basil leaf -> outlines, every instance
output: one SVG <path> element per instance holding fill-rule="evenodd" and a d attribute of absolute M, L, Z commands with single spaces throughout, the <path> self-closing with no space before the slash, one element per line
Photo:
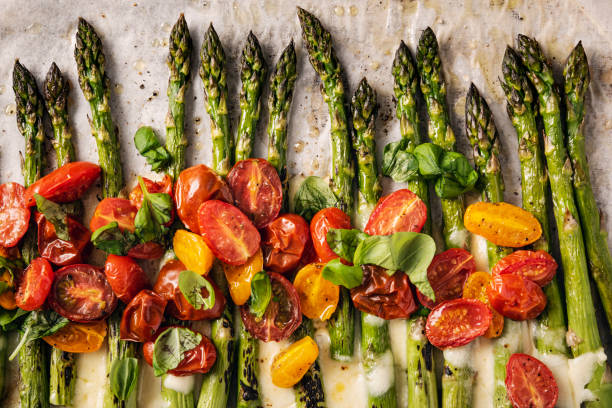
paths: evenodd
<path fill-rule="evenodd" d="M 384 268 L 390 271 L 394 271 L 398 269 L 391 255 L 391 240 L 390 236 L 369 236 L 360 242 L 355 251 L 353 262 L 356 265 L 374 264 Z"/>
<path fill-rule="evenodd" d="M 179 288 L 182 294 L 193 307 L 198 310 L 207 310 L 212 308 L 215 303 L 215 293 L 212 284 L 204 277 L 190 270 L 180 272 L 178 282 Z M 202 289 L 207 289 L 208 295 L 209 296 L 205 297 L 202 294 Z"/>
<path fill-rule="evenodd" d="M 450 176 L 462 186 L 471 190 L 478 180 L 478 174 L 472 167 L 468 160 L 463 154 L 456 152 L 445 152 L 440 163 L 440 166 L 444 172 L 450 174 Z"/>
<path fill-rule="evenodd" d="M 327 181 L 319 177 L 314 176 L 310 176 L 303 181 L 294 197 L 294 212 L 303 217 L 309 221 L 317 212 L 323 209 L 336 206 L 338 202 Z"/>
<path fill-rule="evenodd" d="M 101 227 L 94 231 L 91 237 L 91 241 L 95 247 L 109 254 L 120 255 L 127 255 L 128 251 L 135 245 L 137 240 L 133 233 L 126 231 L 121 231 L 116 220 L 106 225 Z"/>
<path fill-rule="evenodd" d="M 468 189 L 460 185 L 458 182 L 451 178 L 447 177 L 441 177 L 436 180 L 435 187 L 435 191 L 437 195 L 441 198 L 445 199 L 449 199 L 456 198 L 468 190 Z"/>
<path fill-rule="evenodd" d="M 150 208 L 152 217 L 161 225 L 168 223 L 172 217 L 173 201 L 170 195 L 166 193 L 149 193 L 142 178 L 138 177 L 139 184 L 143 193 L 143 200 L 142 205 L 148 205 Z"/>
<path fill-rule="evenodd" d="M 269 276 L 263 271 L 258 273 L 252 278 L 251 283 L 250 311 L 259 318 L 262 318 L 268 306 L 272 296 L 271 282 Z"/>
<path fill-rule="evenodd" d="M 27 342 L 41 338 L 53 334 L 68 324 L 69 320 L 66 318 L 61 316 L 52 310 L 46 309 L 48 310 L 42 310 L 32 311 L 25 319 L 21 327 L 22 335 L 19 343 L 9 358 L 9 360 L 13 360 L 20 350 Z"/>
<path fill-rule="evenodd" d="M 134 136 L 134 140 L 135 146 L 140 154 L 145 157 L 147 163 L 151 165 L 153 171 L 158 172 L 163 170 L 168 167 L 171 161 L 171 156 L 165 148 L 165 147 L 161 145 L 155 132 L 150 126 L 143 126 L 138 129 Z"/>
<path fill-rule="evenodd" d="M 368 235 L 356 229 L 332 229 L 327 232 L 326 240 L 332 251 L 342 258 L 348 261 L 352 261 L 354 256 L 355 251 L 359 243 L 363 240 L 368 237 Z"/>
<path fill-rule="evenodd" d="M 347 289 L 351 289 L 361 285 L 363 278 L 363 272 L 360 266 L 350 266 L 342 263 L 338 257 L 328 262 L 322 270 L 322 277 L 337 285 L 345 286 Z"/>
<path fill-rule="evenodd" d="M 426 178 L 435 178 L 443 174 L 443 170 L 440 168 L 439 164 L 444 151 L 442 148 L 432 143 L 423 143 L 415 148 L 414 153 L 419 165 L 419 171 L 422 176 Z"/>
<path fill-rule="evenodd" d="M 120 400 L 127 400 L 128 397 L 135 388 L 138 381 L 138 360 L 133 357 L 123 357 L 125 358 L 115 359 L 112 364 L 110 371 L 110 388 L 113 394 Z"/>
<path fill-rule="evenodd" d="M 66 241 L 70 241 L 70 237 L 67 222 L 67 214 L 62 207 L 62 206 L 51 201 L 39 194 L 35 192 L 34 197 L 36 201 L 38 211 L 43 214 L 48 221 L 54 226 L 57 237 L 62 240 Z"/>
<path fill-rule="evenodd" d="M 16 308 L 12 310 L 8 310 L 0 308 L 0 326 L 2 330 L 6 332 L 14 330 L 18 328 L 21 319 L 20 318 L 29 313 L 29 312 L 19 308 Z"/>
<path fill-rule="evenodd" d="M 135 235 L 143 242 L 147 242 L 156 241 L 162 234 L 162 230 L 160 224 L 154 219 L 150 208 L 143 198 L 143 203 L 137 213 L 134 221 L 135 227 Z"/>
<path fill-rule="evenodd" d="M 396 232 L 391 237 L 391 254 L 394 262 L 400 270 L 406 273 L 411 281 L 421 292 L 431 299 L 435 301 L 435 295 L 427 277 L 427 269 L 431 262 L 435 254 L 436 248 L 435 241 L 429 235 L 413 232 Z"/>
<path fill-rule="evenodd" d="M 405 150 L 407 143 L 403 140 L 387 144 L 384 149 L 382 167 L 382 172 L 384 176 L 388 176 L 397 182 L 404 182 L 413 180 L 419 177 L 419 163 L 415 156 Z"/>
<path fill-rule="evenodd" d="M 185 357 L 185 353 L 193 349 L 199 345 L 202 339 L 202 335 L 184 327 L 172 327 L 165 330 L 156 340 L 154 344 L 153 355 L 153 366 L 155 376 L 160 376 L 164 374 L 168 371 L 176 368 Z"/>

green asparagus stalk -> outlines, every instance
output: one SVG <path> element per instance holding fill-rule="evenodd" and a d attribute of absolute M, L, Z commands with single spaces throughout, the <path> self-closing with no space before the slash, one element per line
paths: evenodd
<path fill-rule="evenodd" d="M 373 374 L 379 372 L 377 366 L 382 365 L 386 366 L 390 369 L 393 380 L 387 390 L 377 395 L 373 395 L 369 390 L 368 395 L 368 408 L 386 408 L 397 407 L 397 403 L 395 387 L 395 382 L 393 370 L 393 357 L 391 352 L 391 348 L 388 321 L 372 315 L 361 313 L 361 361 L 363 365 L 365 377 L 368 384 L 368 390 L 371 383 L 377 381 Z"/>
<path fill-rule="evenodd" d="M 19 352 L 19 363 L 21 379 L 19 389 L 21 408 L 41 408 L 50 407 L 49 400 L 48 363 L 46 345 L 43 340 L 37 339 L 26 343 Z"/>
<path fill-rule="evenodd" d="M 56 348 L 52 348 L 50 358 L 50 393 L 49 395 L 50 403 L 54 405 L 72 406 L 76 381 L 76 362 L 75 355 Z"/>
<path fill-rule="evenodd" d="M 318 360 L 315 361 L 302 378 L 294 387 L 296 395 L 296 408 L 326 408 L 325 396 L 323 388 L 321 372 Z M 304 317 L 302 323 L 292 335 L 292 339 L 296 341 L 307 336 L 314 338 L 314 327 L 311 320 Z"/>
<path fill-rule="evenodd" d="M 136 343 L 127 341 L 120 340 L 120 325 L 122 313 L 122 308 L 118 307 L 108 319 L 108 343 L 107 366 L 107 378 L 110 374 L 111 368 L 113 361 L 128 357 L 138 358 Z M 104 408 L 133 408 L 137 407 L 137 402 L 138 390 L 134 389 L 129 395 L 127 400 L 121 400 L 114 395 L 110 388 L 110 381 L 107 381 L 104 400 Z"/>
<path fill-rule="evenodd" d="M 0 330 L 0 401 L 4 399 L 5 394 L 7 386 L 8 374 L 8 333 Z"/>
<path fill-rule="evenodd" d="M 165 375 L 162 380 L 162 398 L 169 403 L 169 407 L 174 408 L 193 408 L 195 405 L 194 396 L 193 392 L 185 393 L 179 392 L 175 390 L 168 388 L 164 386 Z"/>
<path fill-rule="evenodd" d="M 258 368 L 257 362 L 258 350 L 258 341 L 245 328 L 241 318 L 238 318 L 237 355 L 237 402 L 236 406 L 239 408 L 256 408 L 262 406 L 259 389 L 257 372 Z"/>

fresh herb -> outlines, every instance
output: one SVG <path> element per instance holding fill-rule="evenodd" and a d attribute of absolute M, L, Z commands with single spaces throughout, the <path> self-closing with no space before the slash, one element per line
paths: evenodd
<path fill-rule="evenodd" d="M 28 314 L 29 312 L 19 308 L 16 308 L 12 310 L 7 310 L 0 307 L 0 326 L 4 332 L 11 331 L 17 329 L 20 325 L 20 318 Z"/>
<path fill-rule="evenodd" d="M 95 247 L 109 254 L 120 255 L 125 256 L 131 248 L 138 243 L 138 238 L 132 233 L 128 231 L 122 231 L 119 227 L 117 222 L 113 221 L 106 225 L 101 227 L 94 231 L 91 237 L 91 241 Z"/>
<path fill-rule="evenodd" d="M 342 259 L 350 261 L 353 259 L 355 251 L 360 242 L 367 238 L 368 235 L 356 229 L 333 229 L 333 228 L 328 231 L 326 238 L 327 243 L 331 250 L 338 255 Z"/>
<path fill-rule="evenodd" d="M 263 270 L 252 277 L 251 285 L 250 312 L 259 318 L 263 317 L 266 310 L 272 297 L 271 281 L 268 275 Z"/>
<path fill-rule="evenodd" d="M 175 369 L 185 357 L 185 353 L 197 347 L 200 343 L 202 339 L 202 335 L 187 328 L 181 327 L 172 327 L 165 330 L 156 340 L 154 344 L 153 355 L 153 366 L 155 376 L 160 376 L 166 373 L 170 370 Z"/>
<path fill-rule="evenodd" d="M 70 236 L 67 221 L 67 217 L 68 215 L 62 206 L 49 200 L 35 192 L 34 197 L 36 201 L 38 211 L 44 215 L 46 219 L 54 226 L 57 237 L 62 240 L 66 241 L 70 241 Z"/>
<path fill-rule="evenodd" d="M 405 182 L 419 178 L 419 163 L 415 156 L 407 151 L 406 152 L 407 141 L 403 139 L 401 140 L 387 144 L 384 149 L 382 165 L 382 174 L 391 178 L 397 182 Z"/>
<path fill-rule="evenodd" d="M 115 359 L 111 365 L 110 374 L 110 387 L 111 391 L 118 399 L 123 401 L 127 399 L 131 393 L 135 388 L 138 381 L 138 360 L 133 357 L 124 357 L 119 359 Z"/>
<path fill-rule="evenodd" d="M 141 177 L 137 178 L 143 194 L 143 198 L 141 206 L 135 218 L 135 232 L 142 242 L 163 242 L 167 229 L 164 225 L 168 223 L 172 218 L 172 208 L 173 204 L 172 199 L 168 193 L 149 193 Z"/>
<path fill-rule="evenodd" d="M 69 323 L 68 319 L 61 316 L 52 310 L 38 310 L 36 311 L 32 311 L 25 319 L 21 328 L 22 335 L 19 343 L 9 358 L 11 361 L 15 358 L 19 351 L 27 342 L 51 335 L 55 333 Z"/>
<path fill-rule="evenodd" d="M 435 254 L 436 248 L 435 241 L 429 235 L 413 232 L 399 232 L 392 235 L 390 241 L 390 248 L 393 261 L 397 268 L 407 274 L 411 282 L 424 294 L 431 299 L 435 301 L 435 295 L 427 277 L 427 269 Z"/>
<path fill-rule="evenodd" d="M 394 263 L 391 254 L 391 236 L 374 235 L 376 236 L 368 236 L 367 238 L 360 242 L 355 251 L 353 259 L 353 264 L 358 265 L 364 265 L 371 264 L 379 266 L 386 269 L 388 274 L 392 275 L 398 269 L 398 265 Z"/>
<path fill-rule="evenodd" d="M 178 281 L 179 288 L 182 294 L 193 307 L 198 310 L 204 310 L 213 309 L 215 302 L 215 294 L 213 286 L 207 279 L 193 271 L 185 270 L 180 273 Z M 208 293 L 208 296 L 204 297 L 201 292 L 205 288 Z"/>
<path fill-rule="evenodd" d="M 148 126 L 143 126 L 138 129 L 134 136 L 134 140 L 135 146 L 140 154 L 146 159 L 147 163 L 151 165 L 153 171 L 158 172 L 162 171 L 168 167 L 172 160 L 171 156 L 165 148 L 165 147 L 161 145 L 157 136 L 152 128 Z"/>
<path fill-rule="evenodd" d="M 319 211 L 323 209 L 336 206 L 338 202 L 327 181 L 319 177 L 313 176 L 309 176 L 303 181 L 294 197 L 294 212 L 308 220 L 309 220 Z"/>
<path fill-rule="evenodd" d="M 427 179 L 435 178 L 443 174 L 443 172 L 439 165 L 440 162 L 445 151 L 440 147 L 432 143 L 424 143 L 417 146 L 414 150 L 414 155 L 418 161 L 420 174 Z"/>
<path fill-rule="evenodd" d="M 363 278 L 363 272 L 360 266 L 351 266 L 343 264 L 339 258 L 337 258 L 328 262 L 323 269 L 322 273 L 322 277 L 335 284 L 343 286 L 350 289 L 361 285 Z"/>

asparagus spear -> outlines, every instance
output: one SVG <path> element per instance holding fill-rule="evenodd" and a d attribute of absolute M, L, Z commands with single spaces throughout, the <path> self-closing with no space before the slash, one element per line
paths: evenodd
<path fill-rule="evenodd" d="M 325 408 L 326 404 L 322 381 L 321 372 L 318 360 L 315 361 L 302 378 L 294 387 L 296 394 L 296 408 Z M 314 338 L 314 327 L 311 319 L 303 318 L 302 324 L 296 330 L 291 337 L 296 341 L 307 336 Z"/>
<path fill-rule="evenodd" d="M 302 37 L 308 51 L 310 63 L 319 76 L 322 83 L 321 91 L 328 106 L 331 122 L 332 162 L 332 190 L 338 199 L 340 208 L 350 215 L 353 207 L 353 193 L 352 189 L 354 174 L 354 169 L 348 129 L 342 68 L 334 52 L 330 33 L 325 29 L 317 18 L 305 10 L 298 7 L 298 15 L 302 31 Z M 336 311 L 329 321 L 328 326 L 331 341 L 330 350 L 332 358 L 336 360 L 352 360 L 354 349 L 354 311 L 347 288 L 341 288 L 340 300 Z"/>
<path fill-rule="evenodd" d="M 251 157 L 253 149 L 256 128 L 259 120 L 261 103 L 260 101 L 264 83 L 267 73 L 267 66 L 259 42 L 254 34 L 250 32 L 245 46 L 242 52 L 241 77 L 242 85 L 240 97 L 240 104 L 241 112 L 236 143 L 235 162 Z"/>
<path fill-rule="evenodd" d="M 8 332 L 4 332 L 3 330 L 0 330 L 0 401 L 4 399 L 5 394 L 7 386 L 8 372 Z"/>
<path fill-rule="evenodd" d="M 76 359 L 74 354 L 66 352 L 56 348 L 52 348 L 50 358 L 50 389 L 49 400 L 52 405 L 72 406 L 76 381 Z"/>
<path fill-rule="evenodd" d="M 239 408 L 256 408 L 262 406 L 259 390 L 257 371 L 258 342 L 245 328 L 241 318 L 238 318 L 237 355 L 237 402 L 236 406 Z"/>

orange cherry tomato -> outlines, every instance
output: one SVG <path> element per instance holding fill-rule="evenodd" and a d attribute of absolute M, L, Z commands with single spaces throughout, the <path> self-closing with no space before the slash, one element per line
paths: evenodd
<path fill-rule="evenodd" d="M 99 228 L 104 226 L 114 221 L 117 222 L 120 229 L 135 232 L 134 220 L 139 209 L 128 200 L 120 198 L 104 198 L 97 206 L 90 222 L 90 229 L 93 233 Z"/>
<path fill-rule="evenodd" d="M 339 286 L 329 281 L 322 276 L 322 271 L 325 265 L 322 263 L 311 263 L 299 270 L 294 279 L 293 284 L 299 295 L 302 313 L 307 317 L 311 319 L 316 319 L 325 320 L 329 319 L 336 309 L 339 299 Z"/>
<path fill-rule="evenodd" d="M 489 307 L 479 300 L 473 299 L 461 299 L 461 298 L 442 302 L 431 311 L 428 316 L 426 326 L 426 335 L 432 345 L 442 349 L 453 347 L 458 347 L 467 344 L 487 331 L 491 321 L 492 315 Z"/>
<path fill-rule="evenodd" d="M 211 250 L 209 249 L 204 240 L 200 235 L 184 230 L 177 230 L 173 238 L 173 247 L 176 257 L 184 264 L 187 269 L 195 272 L 201 275 L 207 275 L 213 264 L 215 258 Z"/>
<path fill-rule="evenodd" d="M 320 210 L 316 213 L 311 220 L 310 227 L 311 238 L 314 245 L 314 249 L 321 263 L 326 263 L 338 257 L 336 253 L 332 251 L 327 242 L 327 234 L 330 229 L 352 229 L 351 221 L 349 216 L 341 210 L 335 207 L 331 207 Z"/>
<path fill-rule="evenodd" d="M 492 274 L 518 274 L 536 283 L 541 287 L 545 286 L 552 280 L 556 273 L 558 266 L 556 262 L 552 256 L 546 252 L 541 250 L 537 251 L 519 250 L 501 259 L 492 269 Z"/>
<path fill-rule="evenodd" d="M 526 354 L 516 353 L 511 356 L 506 366 L 506 376 L 505 383 L 508 396 L 514 407 L 519 408 L 554 408 L 558 399 L 558 386 L 553 374 L 547 366 L 536 358 Z"/>
<path fill-rule="evenodd" d="M 25 188 L 19 184 L 15 183 L 5 183 L 0 186 L 0 246 L 5 247 L 13 247 L 17 245 L 28 229 L 30 217 L 30 210 L 26 207 Z"/>
<path fill-rule="evenodd" d="M 9 271 L 5 270 L 0 277 L 0 282 L 6 282 L 9 287 L 4 292 L 0 293 L 0 307 L 1 307 L 7 310 L 13 310 L 17 307 L 15 299 L 15 296 L 13 288 L 14 282 L 13 284 L 13 279 Z"/>
<path fill-rule="evenodd" d="M 142 290 L 150 286 L 148 277 L 144 271 L 138 263 L 128 256 L 121 256 L 109 254 L 105 263 L 104 272 L 107 280 L 113 291 L 120 300 L 127 304 Z"/>
<path fill-rule="evenodd" d="M 83 255 L 90 249 L 90 240 L 91 234 L 89 230 L 79 222 L 70 217 L 66 218 L 70 239 L 66 241 L 58 238 L 53 224 L 47 220 L 43 214 L 36 212 L 35 217 L 38 229 L 38 250 L 41 256 L 57 266 L 64 266 L 72 264 L 81 263 L 83 259 Z"/>
<path fill-rule="evenodd" d="M 24 271 L 20 279 L 19 285 L 15 297 L 16 305 L 24 310 L 31 311 L 38 309 L 44 304 L 51 290 L 54 274 L 53 270 L 49 262 L 45 259 L 40 257 L 33 260 L 30 264 Z"/>
<path fill-rule="evenodd" d="M 539 285 L 520 275 L 508 274 L 503 275 L 493 275 L 491 286 L 488 287 L 487 292 L 491 305 L 495 310 L 504 316 L 514 320 L 529 320 L 538 316 L 545 308 L 548 300 Z"/>
<path fill-rule="evenodd" d="M 489 273 L 485 272 L 473 272 L 467 279 L 463 288 L 463 298 L 468 299 L 477 299 L 484 303 L 491 309 L 492 315 L 492 319 L 491 324 L 484 334 L 484 337 L 489 338 L 494 338 L 498 337 L 502 334 L 504 325 L 504 317 L 491 307 L 487 294 L 487 289 L 490 285 L 491 281 L 491 277 Z"/>
<path fill-rule="evenodd" d="M 158 294 L 150 290 L 145 289 L 139 292 L 128 304 L 123 313 L 120 326 L 120 338 L 123 340 L 139 342 L 145 342 L 153 339 L 163 320 L 167 300 Z"/>
<path fill-rule="evenodd" d="M 253 277 L 259 272 L 263 271 L 263 256 L 260 248 L 254 255 L 249 258 L 245 264 L 236 266 L 223 263 L 223 269 L 228 283 L 230 296 L 236 305 L 241 306 L 247 302 L 251 295 L 251 282 Z"/>
<path fill-rule="evenodd" d="M 266 270 L 281 273 L 285 273 L 295 269 L 299 264 L 310 241 L 309 226 L 305 219 L 296 214 L 283 214 L 276 219 L 262 230 L 262 244 L 264 256 L 264 263 Z"/>
<path fill-rule="evenodd" d="M 291 388 L 300 381 L 308 370 L 315 362 L 319 354 L 319 350 L 317 344 L 309 335 L 292 344 L 286 349 L 277 354 L 274 358 L 271 365 L 271 375 L 273 384 L 282 388 Z"/>
<path fill-rule="evenodd" d="M 93 352 L 99 350 L 103 344 L 107 333 L 107 324 L 105 320 L 101 320 L 93 323 L 80 323 L 70 322 L 65 326 L 55 333 L 49 336 L 43 337 L 43 340 L 52 346 L 66 352 L 75 353 L 84 353 Z"/>
<path fill-rule="evenodd" d="M 388 235 L 398 232 L 420 232 L 426 222 L 427 216 L 427 206 L 418 196 L 408 189 L 401 189 L 381 198 L 372 212 L 365 228 L 364 232 L 370 235 Z"/>

